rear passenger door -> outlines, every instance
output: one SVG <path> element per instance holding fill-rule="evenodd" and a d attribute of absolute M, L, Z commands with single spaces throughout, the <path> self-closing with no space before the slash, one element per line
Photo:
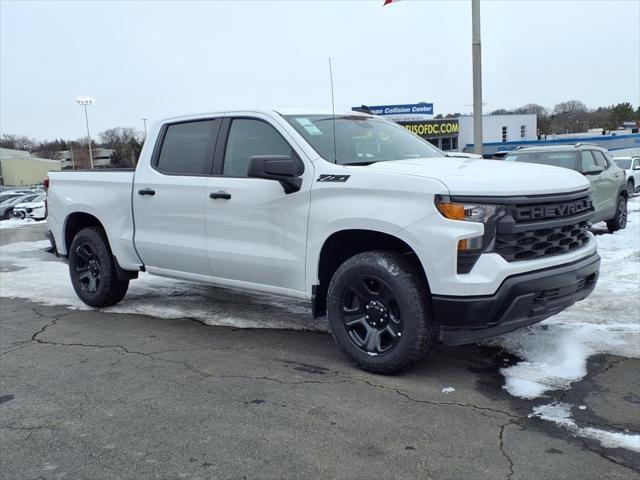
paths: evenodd
<path fill-rule="evenodd" d="M 596 163 L 596 159 L 591 150 L 583 150 L 581 153 L 581 166 L 580 170 L 591 183 L 592 191 L 592 197 L 596 214 L 596 215 L 600 215 L 605 207 L 604 201 L 605 201 L 604 189 L 602 187 L 602 171 L 600 166 Z"/>
<path fill-rule="evenodd" d="M 222 121 L 219 117 L 169 124 L 162 127 L 150 164 L 140 165 L 136 171 L 133 195 L 133 205 L 135 228 L 135 246 L 147 269 L 152 273 L 156 270 L 160 273 L 169 274 L 173 272 L 210 276 L 211 272 L 207 250 L 205 208 L 209 200 L 207 187 L 212 170 L 215 143 Z"/>
<path fill-rule="evenodd" d="M 617 168 L 613 168 L 611 163 L 606 158 L 604 154 L 600 151 L 594 149 L 593 153 L 597 165 L 603 169 L 602 173 L 600 175 L 600 187 L 602 191 L 603 201 L 603 210 L 616 210 L 618 193 L 620 187 L 622 184 L 622 172 Z"/>

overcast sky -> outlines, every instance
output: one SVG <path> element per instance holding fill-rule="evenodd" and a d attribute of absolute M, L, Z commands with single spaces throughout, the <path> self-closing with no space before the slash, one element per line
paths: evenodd
<path fill-rule="evenodd" d="M 142 130 L 142 118 L 159 119 L 167 116 L 241 106 L 331 106 L 327 57 L 333 58 L 336 105 L 340 110 L 363 104 L 434 102 L 434 113 L 470 112 L 472 100 L 470 0 L 448 1 L 405 1 L 382 8 L 383 0 L 341 1 L 99 1 L 45 2 L 0 0 L 0 131 L 49 139 L 56 137 L 77 138 L 85 135 L 84 115 L 73 99 L 84 94 L 97 98 L 89 113 L 92 135 L 113 126 L 132 126 Z M 482 1 L 483 74 L 485 110 L 516 107 L 531 102 L 550 107 L 563 100 L 578 99 L 593 107 L 625 101 L 640 104 L 640 1 Z"/>

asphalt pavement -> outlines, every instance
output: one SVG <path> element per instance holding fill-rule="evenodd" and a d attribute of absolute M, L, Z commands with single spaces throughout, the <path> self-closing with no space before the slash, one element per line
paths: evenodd
<path fill-rule="evenodd" d="M 318 332 L 206 326 L 190 318 L 172 319 L 45 306 L 19 299 L 0 299 L 0 479 L 327 479 L 637 479 L 640 475 L 640 455 L 627 450 L 606 448 L 596 441 L 573 437 L 567 430 L 529 415 L 540 402 L 517 399 L 505 392 L 499 368 L 518 360 L 498 349 L 479 346 L 437 347 L 419 367 L 401 376 L 370 375 L 352 366 L 338 353 L 329 334 Z M 640 361 L 604 355 L 590 358 L 588 375 L 569 390 L 550 392 L 544 403 L 555 400 L 588 407 L 575 416 L 580 425 L 640 431 Z M 1 231 L 0 244 L 41 239 L 42 226 Z M 247 303 L 247 295 L 238 295 L 238 307 L 259 317 L 264 305 Z M 224 303 L 234 308 L 227 295 Z"/>

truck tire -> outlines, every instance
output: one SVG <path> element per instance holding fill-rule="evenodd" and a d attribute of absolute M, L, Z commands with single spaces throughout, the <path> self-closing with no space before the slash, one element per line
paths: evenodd
<path fill-rule="evenodd" d="M 331 332 L 339 348 L 356 366 L 373 373 L 392 374 L 404 370 L 426 356 L 437 339 L 437 328 L 430 305 L 428 287 L 416 264 L 404 255 L 395 252 L 379 251 L 369 251 L 351 257 L 338 268 L 330 282 L 327 299 L 327 312 Z"/>
<path fill-rule="evenodd" d="M 614 217 L 606 222 L 609 232 L 613 233 L 626 227 L 627 219 L 627 200 L 624 195 L 620 195 L 619 197 L 615 215 Z"/>
<path fill-rule="evenodd" d="M 86 304 L 92 307 L 103 308 L 116 304 L 125 296 L 130 280 L 120 280 L 117 275 L 116 268 L 116 261 L 111 251 L 105 235 L 101 229 L 94 227 L 81 229 L 75 236 L 69 250 L 69 269 L 72 285 L 78 297 Z"/>

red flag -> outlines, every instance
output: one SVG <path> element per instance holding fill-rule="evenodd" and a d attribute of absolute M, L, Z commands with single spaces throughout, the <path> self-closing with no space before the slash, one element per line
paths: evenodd
<path fill-rule="evenodd" d="M 396 3 L 401 0 L 384 0 L 384 2 L 383 6 L 393 3 Z"/>

